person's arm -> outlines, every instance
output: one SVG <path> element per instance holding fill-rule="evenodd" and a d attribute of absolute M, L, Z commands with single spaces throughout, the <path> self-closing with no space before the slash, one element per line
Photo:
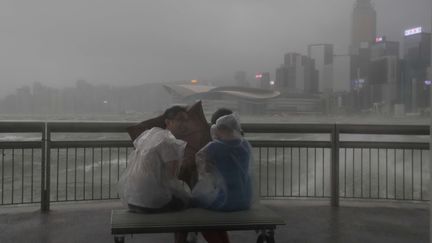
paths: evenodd
<path fill-rule="evenodd" d="M 213 156 L 214 157 L 213 153 L 212 144 L 210 143 L 203 148 L 195 155 L 195 159 L 197 167 L 199 173 L 203 174 L 211 172 L 214 168 L 214 163 L 212 160 Z"/>
<path fill-rule="evenodd" d="M 198 173 L 201 174 L 207 172 L 206 167 L 206 155 L 205 150 L 200 150 L 195 156 L 195 160 L 197 167 Z"/>
<path fill-rule="evenodd" d="M 170 133 L 165 133 L 166 137 L 164 137 L 163 141 L 159 144 L 158 149 L 158 153 L 162 162 L 165 164 L 165 170 L 166 175 L 170 178 L 174 178 L 178 176 L 182 157 L 183 159 L 184 151 L 186 146 L 186 142 L 176 139 L 170 137 L 166 135 Z"/>

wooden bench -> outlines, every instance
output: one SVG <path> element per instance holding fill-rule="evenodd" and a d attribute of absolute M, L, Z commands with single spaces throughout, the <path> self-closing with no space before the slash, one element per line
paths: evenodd
<path fill-rule="evenodd" d="M 127 209 L 116 210 L 112 210 L 111 219 L 111 232 L 114 236 L 115 243 L 123 243 L 125 240 L 125 235 L 152 233 L 167 233 L 184 231 L 185 232 L 196 232 L 208 230 L 223 230 L 227 231 L 242 230 L 254 230 L 259 233 L 257 242 L 263 242 L 274 243 L 274 231 L 278 225 L 286 225 L 282 218 L 266 207 L 262 205 L 254 205 L 250 210 L 233 212 L 218 212 L 197 208 L 193 208 L 182 211 L 156 214 L 141 214 L 129 212 Z"/>

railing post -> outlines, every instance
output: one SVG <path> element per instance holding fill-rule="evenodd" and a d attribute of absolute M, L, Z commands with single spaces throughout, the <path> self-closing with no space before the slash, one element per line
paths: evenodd
<path fill-rule="evenodd" d="M 339 205 L 339 129 L 337 124 L 335 124 L 332 129 L 331 140 L 331 169 L 330 173 L 331 183 L 331 206 L 334 207 L 338 207 Z"/>
<path fill-rule="evenodd" d="M 431 118 L 431 121 L 429 129 L 429 175 L 431 179 L 429 179 L 429 189 L 430 211 L 429 216 L 430 228 L 429 233 L 430 231 L 430 239 L 432 239 L 432 113 L 430 114 Z M 432 107 L 432 87 L 431 85 L 429 89 L 430 95 L 430 102 L 429 106 L 431 110 Z M 431 62 L 430 73 L 430 77 L 432 80 L 432 64 Z M 432 47 L 431 49 L 431 57 L 432 55 Z"/>
<path fill-rule="evenodd" d="M 48 212 L 50 208 L 50 134 L 47 123 L 44 123 L 43 127 L 42 142 L 42 167 L 41 171 L 42 175 L 41 180 L 42 185 L 41 186 L 41 211 L 44 212 Z"/>

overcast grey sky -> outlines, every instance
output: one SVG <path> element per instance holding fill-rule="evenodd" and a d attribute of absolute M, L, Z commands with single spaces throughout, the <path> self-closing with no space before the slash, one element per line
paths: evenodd
<path fill-rule="evenodd" d="M 307 44 L 321 42 L 334 43 L 337 53 L 347 53 L 350 36 L 350 17 L 354 0 L 207 0 L 67 0 L 4 0 L 0 2 L 1 57 L 0 66 L 1 96 L 24 84 L 30 84 L 35 81 L 58 87 L 72 85 L 78 79 L 84 79 L 95 84 L 133 84 L 190 79 L 211 79 L 218 76 L 231 75 L 237 70 L 243 70 L 251 74 L 260 71 L 274 71 L 281 63 L 285 52 L 305 53 Z M 378 14 L 378 32 L 392 40 L 401 41 L 403 29 L 415 26 L 424 26 L 429 32 L 431 23 L 431 0 L 373 0 Z"/>

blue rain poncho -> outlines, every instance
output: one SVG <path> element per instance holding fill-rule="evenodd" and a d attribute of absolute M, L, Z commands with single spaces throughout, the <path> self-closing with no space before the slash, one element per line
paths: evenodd
<path fill-rule="evenodd" d="M 217 120 L 215 125 L 212 126 L 212 136 L 215 138 L 196 154 L 196 159 L 199 177 L 198 181 L 192 191 L 193 202 L 195 206 L 220 211 L 231 211 L 244 210 L 250 208 L 253 196 L 252 181 L 252 153 L 250 144 L 240 134 L 240 126 L 237 119 L 234 115 L 222 116 Z M 215 137 L 216 130 L 222 128 L 233 130 L 233 136 L 229 139 L 219 139 Z"/>
<path fill-rule="evenodd" d="M 147 208 L 160 208 L 169 203 L 174 195 L 186 203 L 190 200 L 190 192 L 185 184 L 177 178 L 178 170 L 175 175 L 168 174 L 168 164 L 174 161 L 181 162 L 184 152 L 186 146 L 186 142 L 175 138 L 170 131 L 159 128 L 153 128 L 142 133 L 134 142 L 135 149 L 130 155 L 128 161 L 128 166 L 121 176 L 118 183 L 118 191 L 121 199 L 125 205 L 132 205 Z M 176 168 L 180 168 L 180 163 Z"/>

